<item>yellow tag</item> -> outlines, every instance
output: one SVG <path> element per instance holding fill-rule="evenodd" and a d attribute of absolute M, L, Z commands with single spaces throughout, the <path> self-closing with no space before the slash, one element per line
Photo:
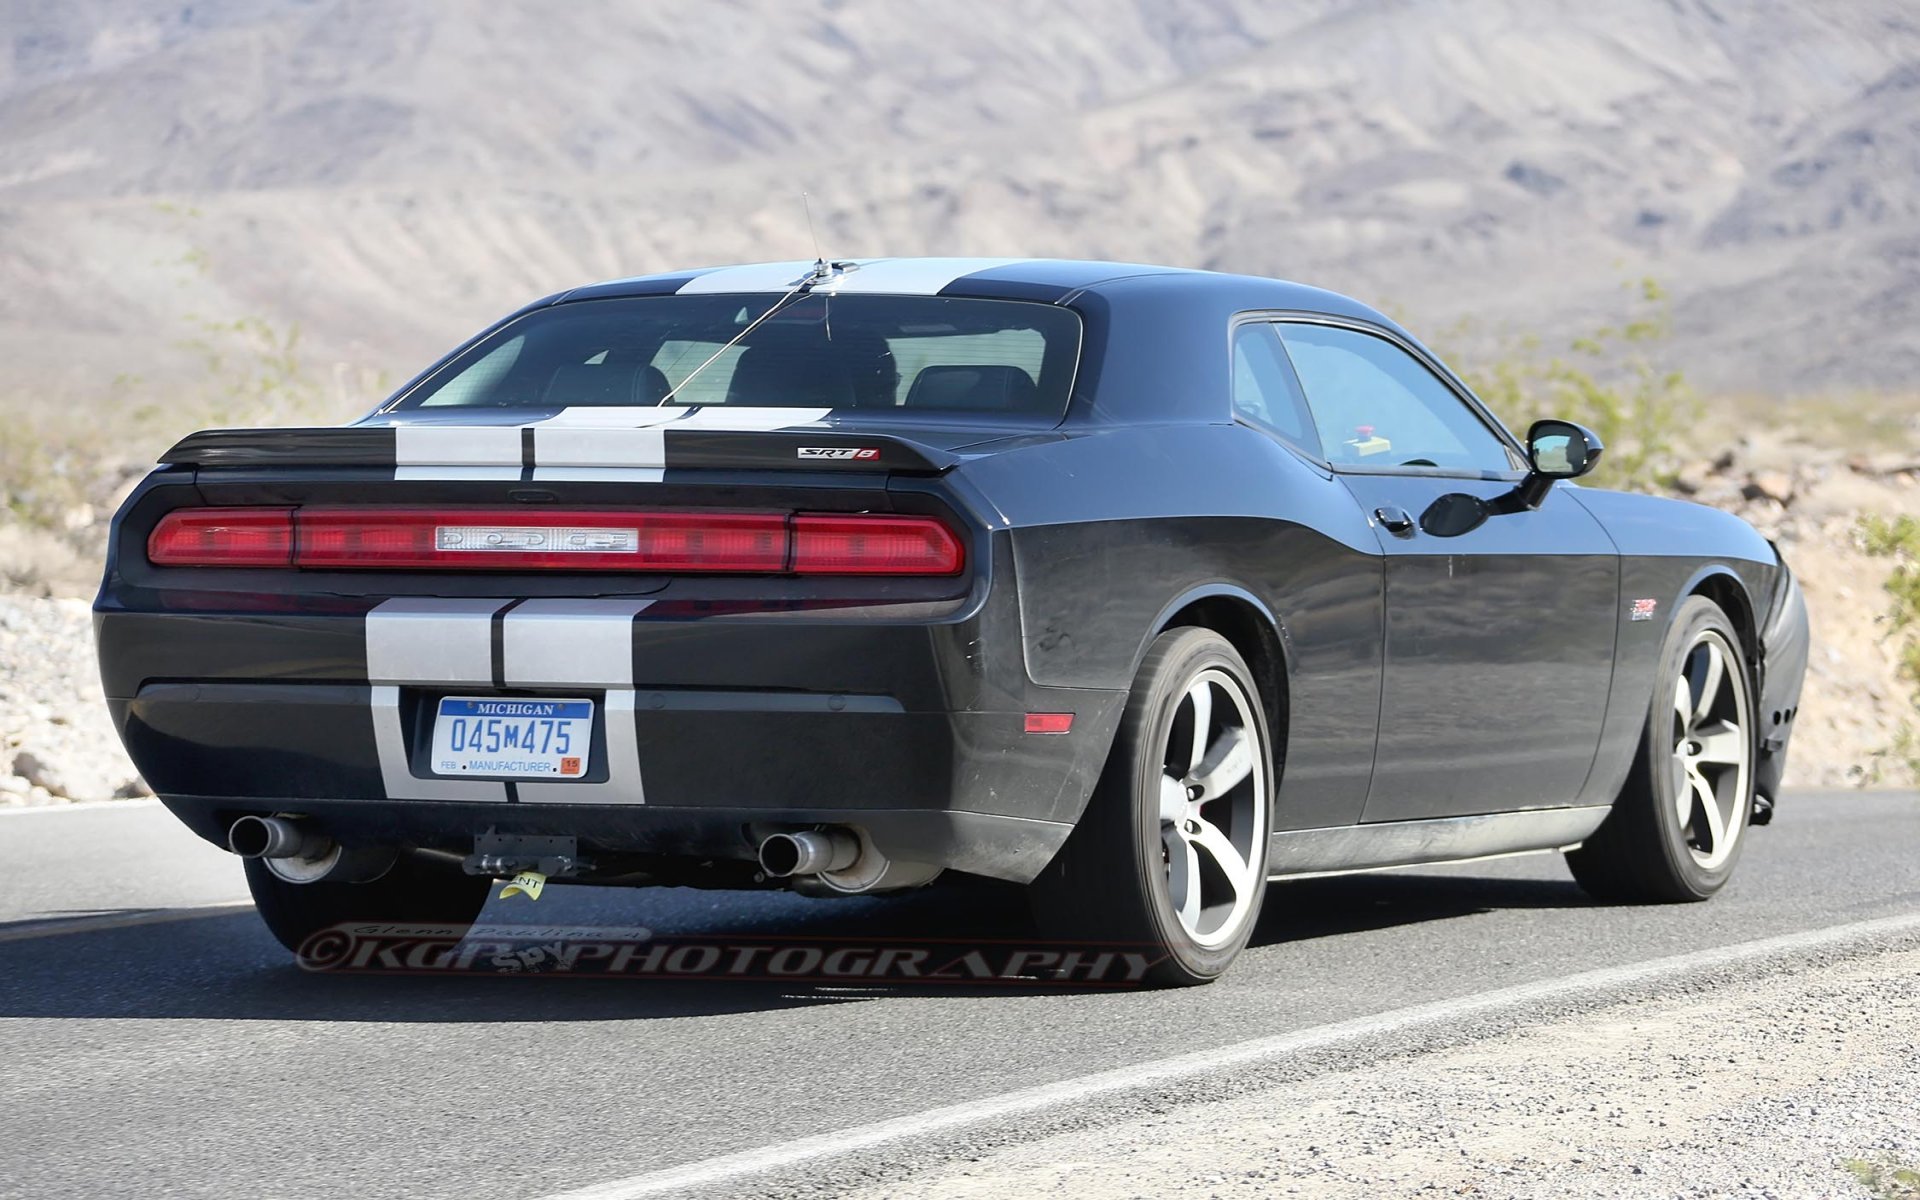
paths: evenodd
<path fill-rule="evenodd" d="M 1391 442 L 1387 439 L 1376 435 L 1368 438 L 1350 440 L 1346 444 L 1352 448 L 1357 456 L 1368 456 L 1391 451 Z"/>
<path fill-rule="evenodd" d="M 531 900 L 537 901 L 540 897 L 547 877 L 538 871 L 524 871 L 515 875 L 500 893 L 500 898 L 505 899 L 517 894 L 524 894 Z"/>

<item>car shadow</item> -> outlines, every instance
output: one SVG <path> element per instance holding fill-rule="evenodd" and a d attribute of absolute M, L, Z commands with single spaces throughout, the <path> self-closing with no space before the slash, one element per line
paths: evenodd
<path fill-rule="evenodd" d="M 491 930 L 525 931 L 517 957 L 469 937 L 465 964 L 449 970 L 445 955 L 367 954 L 362 968 L 313 970 L 296 965 L 251 912 L 0 941 L 0 1017 L 440 1023 L 629 1021 L 784 1010 L 886 997 L 1074 994 L 1134 989 L 1120 969 L 1101 982 L 1063 982 L 1005 974 L 1015 955 L 1060 948 L 1039 938 L 1018 888 L 979 883 L 894 898 L 812 902 L 785 895 L 718 893 L 624 894 L 572 909 L 543 908 L 544 925 L 528 924 L 526 911 L 491 904 L 481 923 Z M 1390 874 L 1292 881 L 1274 885 L 1251 944 L 1258 948 L 1505 910 L 1580 907 L 1590 903 L 1572 882 L 1449 875 Z M 658 945 L 683 955 L 685 969 L 609 971 L 562 965 L 567 948 L 595 944 L 604 932 L 633 959 Z M 730 972 L 727 963 L 752 950 L 763 965 L 779 950 L 803 960 L 837 952 L 856 969 L 836 976 L 815 970 L 775 976 L 763 966 Z M 919 977 L 862 974 L 859 968 L 885 952 L 929 954 Z M 1125 947 L 1085 947 L 1088 954 Z"/>
<path fill-rule="evenodd" d="M 1541 910 L 1591 907 L 1596 903 L 1571 880 L 1427 873 L 1395 872 L 1280 881 L 1269 886 L 1263 912 L 1249 945 L 1258 947 L 1466 917 L 1503 910 Z"/>

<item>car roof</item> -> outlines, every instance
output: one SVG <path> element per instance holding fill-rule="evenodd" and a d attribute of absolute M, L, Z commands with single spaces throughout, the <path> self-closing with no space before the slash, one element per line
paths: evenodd
<path fill-rule="evenodd" d="M 834 294 L 929 295 L 1071 303 L 1084 295 L 1102 295 L 1123 285 L 1130 292 L 1209 293 L 1239 309 L 1264 309 L 1332 313 L 1394 327 L 1394 323 L 1371 307 L 1340 293 L 1277 279 L 1169 266 L 1094 260 L 994 258 L 876 258 L 841 260 Z M 782 293 L 815 269 L 814 261 L 793 260 L 656 273 L 612 280 L 566 291 L 548 299 L 547 303 L 619 297 L 676 294 Z"/>

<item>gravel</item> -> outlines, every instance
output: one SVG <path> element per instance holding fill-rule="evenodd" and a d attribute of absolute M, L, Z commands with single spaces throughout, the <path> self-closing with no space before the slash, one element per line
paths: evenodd
<path fill-rule="evenodd" d="M 88 603 L 80 600 L 0 596 L 0 807 L 150 795 L 125 753 L 111 724 L 98 678 Z"/>
<path fill-rule="evenodd" d="M 864 1199 L 1069 1194 L 1099 1200 L 1127 1197 L 1257 1197 L 1292 1195 L 1369 1200 L 1382 1195 L 1422 1194 L 1604 1200 L 1613 1197 L 1905 1197 L 1890 1181 L 1894 1170 L 1920 1167 L 1920 951 L 1909 950 L 1698 989 L 1666 1000 L 1625 1004 L 1437 1052 L 1397 1056 L 1357 1069 L 1331 1072 L 1218 1103 L 1194 1105 L 1007 1147 L 848 1195 Z M 1861 1175 L 1880 1175 L 1883 1187 L 1862 1187 Z"/>

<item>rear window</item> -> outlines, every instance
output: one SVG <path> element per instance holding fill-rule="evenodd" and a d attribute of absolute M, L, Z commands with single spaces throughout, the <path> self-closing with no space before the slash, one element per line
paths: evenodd
<path fill-rule="evenodd" d="M 958 414 L 1059 419 L 1065 412 L 1080 349 L 1081 323 L 1071 309 L 1020 301 L 871 295 L 799 297 L 749 331 L 778 296 L 696 295 L 598 300 L 557 305 L 532 312 L 477 342 L 400 402 L 400 409 L 454 407 L 557 409 L 601 406 L 714 405 L 855 409 L 879 415 Z"/>

